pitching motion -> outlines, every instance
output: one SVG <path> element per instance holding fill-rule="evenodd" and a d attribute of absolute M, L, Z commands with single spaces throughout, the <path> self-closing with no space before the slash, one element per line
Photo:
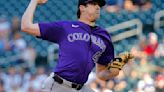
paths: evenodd
<path fill-rule="evenodd" d="M 53 71 L 50 75 L 44 82 L 42 87 L 42 91 L 45 92 L 93 92 L 91 89 L 84 85 L 88 79 L 88 75 L 96 65 L 96 73 L 97 77 L 103 80 L 107 80 L 116 76 L 120 73 L 119 72 L 122 68 L 129 60 L 133 58 L 131 54 L 127 52 L 119 55 L 115 57 L 114 54 L 114 49 L 113 44 L 111 40 L 111 38 L 105 29 L 96 25 L 95 23 L 98 18 L 99 18 L 100 14 L 100 9 L 106 4 L 105 0 L 79 0 L 78 4 L 77 13 L 78 20 L 76 21 L 60 21 L 45 23 L 44 22 L 38 23 L 33 23 L 33 16 L 37 5 L 43 4 L 47 2 L 47 0 L 31 0 L 31 1 L 26 10 L 22 18 L 21 27 L 22 31 L 28 33 L 41 39 L 49 41 L 54 43 L 59 44 L 59 58 L 57 66 L 55 67 Z"/>

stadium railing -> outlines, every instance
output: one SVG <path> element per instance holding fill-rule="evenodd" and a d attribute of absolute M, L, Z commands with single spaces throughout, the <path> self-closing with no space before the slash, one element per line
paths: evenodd
<path fill-rule="evenodd" d="M 157 30 L 161 27 L 164 26 L 164 20 L 162 20 L 162 17 L 164 17 L 164 10 L 160 10 L 162 11 L 159 11 L 155 14 L 154 19 L 155 20 L 154 23 L 154 29 Z"/>
<path fill-rule="evenodd" d="M 127 29 L 127 30 L 120 33 L 120 32 L 117 34 L 113 36 L 112 37 L 112 41 L 114 42 L 122 40 L 126 38 L 130 38 L 129 37 L 137 35 L 137 36 L 141 36 L 142 34 L 143 26 L 142 22 L 138 19 L 134 19 L 127 21 L 113 26 L 111 27 L 106 28 L 109 34 L 110 33 L 115 32 L 120 30 L 123 29 Z M 136 25 L 136 27 L 132 29 L 130 28 L 134 26 Z"/>

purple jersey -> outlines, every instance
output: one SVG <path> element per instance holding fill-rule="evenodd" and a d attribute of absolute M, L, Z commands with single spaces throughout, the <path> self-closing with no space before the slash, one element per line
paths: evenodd
<path fill-rule="evenodd" d="M 114 57 L 114 50 L 109 34 L 103 29 L 97 26 L 95 27 L 91 27 L 88 25 L 82 22 L 78 21 L 59 21 L 61 22 L 43 23 L 39 23 L 40 30 L 42 39 L 50 41 L 59 44 L 59 60 L 54 72 L 63 78 L 69 81 L 82 84 L 86 82 L 89 74 L 94 67 L 96 62 L 97 63 L 103 65 L 107 65 Z"/>

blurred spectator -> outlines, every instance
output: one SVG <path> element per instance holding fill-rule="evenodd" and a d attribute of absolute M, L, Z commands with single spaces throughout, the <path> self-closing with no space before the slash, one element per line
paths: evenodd
<path fill-rule="evenodd" d="M 30 46 L 29 46 L 24 50 L 23 51 L 21 55 L 21 59 L 25 61 L 26 65 L 27 68 L 31 70 L 29 71 L 33 71 L 34 70 L 36 66 L 35 65 L 36 53 L 35 49 Z"/>
<path fill-rule="evenodd" d="M 140 8 L 145 11 L 151 9 L 152 7 L 152 5 L 151 0 L 146 0 L 146 3 Z"/>
<path fill-rule="evenodd" d="M 93 81 L 89 83 L 89 87 L 95 92 L 99 92 L 99 88 L 97 87 L 98 85 L 96 81 Z"/>
<path fill-rule="evenodd" d="M 6 72 L 5 74 L 4 68 L 3 70 L 0 66 L 0 80 L 5 80 L 6 76 Z"/>
<path fill-rule="evenodd" d="M 27 72 L 25 68 L 21 67 L 20 66 L 19 73 L 21 82 L 20 80 L 20 82 L 21 92 L 27 92 L 28 90 L 28 85 L 30 85 L 29 82 L 31 76 L 30 73 Z"/>
<path fill-rule="evenodd" d="M 140 6 L 144 5 L 148 2 L 150 2 L 150 0 L 132 0 L 133 4 L 136 5 Z"/>
<path fill-rule="evenodd" d="M 36 92 L 32 86 L 30 86 L 27 92 Z"/>
<path fill-rule="evenodd" d="M 19 52 L 23 51 L 23 49 L 24 51 L 27 45 L 25 41 L 22 37 L 20 33 L 16 33 L 14 36 L 14 39 L 12 41 L 12 49 L 13 47 L 14 51 Z"/>
<path fill-rule="evenodd" d="M 120 71 L 118 76 L 115 78 L 115 82 L 118 83 L 123 80 L 125 80 L 125 75 L 123 71 Z"/>
<path fill-rule="evenodd" d="M 118 12 L 122 7 L 123 9 L 124 1 L 124 0 L 107 0 L 107 4 L 106 9 L 107 12 Z"/>
<path fill-rule="evenodd" d="M 148 39 L 149 37 L 148 42 L 148 44 L 145 48 L 144 52 L 149 56 L 154 56 L 156 49 L 157 51 L 158 45 L 158 35 L 157 37 L 156 33 L 150 32 L 152 33 L 149 33 L 148 37 L 149 35 Z"/>
<path fill-rule="evenodd" d="M 155 55 L 157 58 L 162 57 L 164 57 L 164 39 L 163 37 L 162 43 L 160 43 L 156 51 L 155 50 Z"/>
<path fill-rule="evenodd" d="M 155 88 L 154 84 L 155 86 L 154 81 L 153 79 L 149 73 L 145 73 L 142 77 L 142 78 L 138 83 L 138 84 L 137 88 L 138 92 L 155 92 Z"/>
<path fill-rule="evenodd" d="M 155 64 L 161 67 L 164 67 L 164 61 L 163 63 L 164 57 L 164 37 L 161 44 L 160 42 L 159 45 L 156 51 L 155 52 L 155 59 L 154 57 Z"/>
<path fill-rule="evenodd" d="M 127 86 L 129 90 L 134 90 L 137 85 L 137 83 L 139 79 L 138 72 L 136 70 L 132 70 L 129 77 L 128 75 L 126 78 L 128 85 Z"/>
<path fill-rule="evenodd" d="M 105 88 L 103 88 L 101 92 L 112 92 L 112 90 Z"/>
<path fill-rule="evenodd" d="M 27 83 L 28 88 L 27 89 L 28 91 L 26 92 L 38 92 L 38 85 L 39 85 L 36 81 L 36 75 L 35 74 L 31 74 L 31 75 L 28 85 Z"/>
<path fill-rule="evenodd" d="M 19 20 L 18 16 L 14 16 L 12 19 L 12 24 L 11 22 L 12 26 L 11 24 L 12 28 L 11 26 L 12 33 L 11 34 L 12 37 L 17 33 L 20 31 L 20 18 Z"/>
<path fill-rule="evenodd" d="M 138 49 L 138 46 L 134 45 L 136 46 L 134 46 L 131 48 L 131 52 L 135 57 L 136 58 L 141 60 L 142 59 L 146 58 L 147 56 L 144 52 Z"/>
<path fill-rule="evenodd" d="M 43 67 L 38 67 L 36 73 L 36 75 L 33 75 L 30 80 L 28 88 L 28 91 L 30 92 L 34 91 L 35 92 L 40 92 L 41 90 L 41 86 L 43 82 L 47 77 L 47 75 L 45 73 L 45 68 Z"/>
<path fill-rule="evenodd" d="M 124 72 L 122 71 L 121 70 L 119 74 L 115 79 L 115 83 L 116 83 L 114 88 L 114 92 L 126 92 L 127 91 L 126 87 L 127 89 L 127 83 L 125 79 L 126 79 L 125 76 Z"/>
<path fill-rule="evenodd" d="M 20 92 L 20 90 L 21 78 L 19 74 L 18 75 L 15 67 L 10 67 L 8 70 L 8 74 L 4 80 L 5 84 L 5 90 L 8 92 Z"/>
<path fill-rule="evenodd" d="M 128 84 L 127 83 L 125 80 L 123 80 L 121 81 L 115 85 L 114 90 L 114 92 L 127 92 L 129 90 L 126 89 Z"/>
<path fill-rule="evenodd" d="M 4 52 L 5 51 L 10 49 L 9 42 L 9 35 L 11 31 L 10 24 L 7 20 L 5 16 L 0 16 L 0 54 Z"/>
<path fill-rule="evenodd" d="M 152 4 L 151 5 L 151 0 L 132 0 L 134 5 L 138 5 L 137 6 L 141 7 L 142 10 L 147 10 L 151 8 Z"/>
<path fill-rule="evenodd" d="M 159 74 L 156 78 L 156 84 L 155 82 L 156 86 L 156 92 L 164 92 L 164 75 Z"/>
<path fill-rule="evenodd" d="M 125 8 L 126 10 L 134 12 L 139 10 L 139 7 L 138 6 L 133 4 L 132 0 L 125 0 L 124 6 L 124 10 Z"/>
<path fill-rule="evenodd" d="M 129 11 L 135 12 L 141 10 L 139 9 L 144 10 L 149 10 L 152 6 L 151 0 L 107 0 L 107 4 L 106 9 L 108 12 L 117 12 L 123 8 Z"/>
<path fill-rule="evenodd" d="M 107 80 L 107 88 L 109 92 L 114 92 L 111 90 L 115 90 L 114 89 L 115 84 L 113 80 L 109 80 L 108 82 Z"/>
<path fill-rule="evenodd" d="M 0 92 L 6 92 L 4 88 L 4 84 L 3 80 L 0 79 Z"/>
<path fill-rule="evenodd" d="M 98 88 L 100 91 L 101 92 L 106 90 L 106 81 L 101 80 L 97 78 L 96 81 L 98 85 Z"/>
<path fill-rule="evenodd" d="M 131 73 L 137 65 L 136 61 L 134 59 L 132 60 L 125 65 L 122 70 L 124 71 L 124 75 L 126 76 L 130 76 L 131 74 Z"/>
<path fill-rule="evenodd" d="M 143 51 L 145 48 L 147 44 L 147 40 L 145 35 L 142 35 L 139 39 L 139 51 Z"/>
<path fill-rule="evenodd" d="M 134 70 L 135 69 L 138 73 L 138 75 L 140 78 L 144 75 L 142 74 L 148 73 L 153 75 L 154 74 L 157 72 L 163 72 L 163 68 L 162 68 L 158 66 L 157 66 L 151 62 L 148 62 L 146 58 L 144 59 L 143 59 L 140 61 L 138 66 L 135 66 Z"/>
<path fill-rule="evenodd" d="M 2 15 L 1 17 L 0 15 L 0 33 L 1 33 L 0 37 L 3 39 L 9 40 L 7 39 L 9 39 L 9 35 L 11 31 L 11 27 L 9 22 L 7 21 L 6 16 Z"/>
<path fill-rule="evenodd" d="M 146 59 L 147 57 L 147 56 L 144 51 L 146 47 L 147 43 L 146 36 L 142 35 L 139 39 L 139 42 L 134 45 L 131 49 L 131 53 L 135 56 L 135 61 L 140 60 L 138 61 L 142 61 Z M 134 64 L 133 63 L 133 65 L 134 65 Z"/>

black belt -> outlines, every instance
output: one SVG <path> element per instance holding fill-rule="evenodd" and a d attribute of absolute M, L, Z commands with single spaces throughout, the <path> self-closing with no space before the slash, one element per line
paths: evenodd
<path fill-rule="evenodd" d="M 83 84 L 79 84 L 71 82 L 72 89 L 73 88 L 77 90 L 80 90 L 83 86 Z M 63 84 L 63 79 L 59 76 L 55 74 L 54 74 L 53 78 L 57 83 L 62 84 Z"/>

